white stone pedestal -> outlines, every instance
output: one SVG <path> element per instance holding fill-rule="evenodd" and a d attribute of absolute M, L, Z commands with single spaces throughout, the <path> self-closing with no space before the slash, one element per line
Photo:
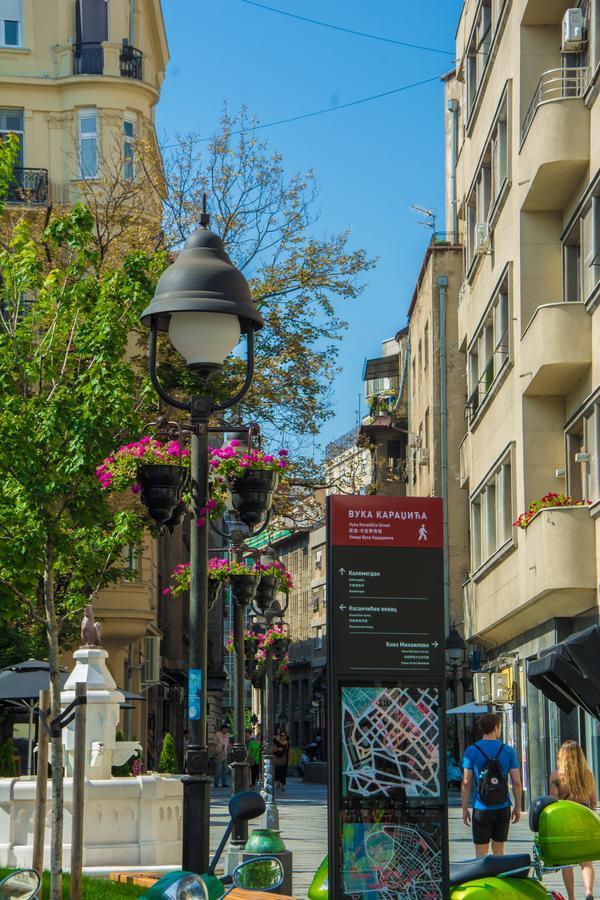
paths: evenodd
<path fill-rule="evenodd" d="M 182 813 L 182 783 L 178 778 L 154 775 L 101 780 L 85 779 L 84 866 L 128 866 L 179 865 L 181 861 Z M 27 777 L 0 779 L 0 866 L 30 866 L 32 861 L 33 826 L 35 801 L 35 779 Z M 65 778 L 64 867 L 68 870 L 70 862 L 72 779 Z M 49 864 L 51 797 L 51 786 L 49 782 L 45 842 L 45 865 Z"/>

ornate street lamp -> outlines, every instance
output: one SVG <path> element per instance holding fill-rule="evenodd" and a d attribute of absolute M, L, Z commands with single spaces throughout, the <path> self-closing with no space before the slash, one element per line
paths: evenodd
<path fill-rule="evenodd" d="M 212 413 L 230 408 L 241 401 L 251 386 L 254 369 L 254 332 L 265 324 L 254 304 L 247 281 L 229 259 L 221 239 L 208 228 L 209 218 L 205 211 L 201 217 L 201 228 L 191 235 L 175 261 L 161 276 L 154 297 L 142 314 L 141 321 L 150 328 L 149 374 L 159 397 L 171 407 L 189 412 L 191 419 L 191 470 L 193 506 L 196 520 L 208 501 L 209 440 L 209 418 Z M 209 831 L 210 779 L 208 772 L 207 722 L 208 542 L 208 519 L 201 525 L 192 524 L 190 539 L 190 633 L 188 687 L 188 747 L 185 760 L 183 815 L 183 868 L 196 872 L 206 872 L 209 862 Z M 157 337 L 159 331 L 167 332 L 173 346 L 185 360 L 189 369 L 200 378 L 200 392 L 183 401 L 171 396 L 160 384 L 157 372 Z M 222 368 L 225 360 L 239 342 L 241 334 L 247 334 L 247 356 L 245 380 L 240 390 L 225 402 L 214 402 L 209 393 L 207 379 Z"/>

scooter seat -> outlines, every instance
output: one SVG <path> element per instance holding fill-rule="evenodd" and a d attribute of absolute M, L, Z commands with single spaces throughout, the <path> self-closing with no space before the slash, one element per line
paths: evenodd
<path fill-rule="evenodd" d="M 496 856 L 490 855 L 476 859 L 466 860 L 450 865 L 450 886 L 457 886 L 480 878 L 496 876 L 513 877 L 527 877 L 531 864 L 531 858 L 529 854 L 515 854 L 503 856 Z"/>

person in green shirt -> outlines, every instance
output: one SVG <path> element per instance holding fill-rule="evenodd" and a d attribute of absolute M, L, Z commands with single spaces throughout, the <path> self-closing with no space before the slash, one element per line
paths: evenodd
<path fill-rule="evenodd" d="M 251 786 L 256 786 L 260 771 L 261 753 L 261 745 L 257 736 L 250 731 L 246 731 L 246 744 L 248 759 L 250 764 L 251 782 Z"/>

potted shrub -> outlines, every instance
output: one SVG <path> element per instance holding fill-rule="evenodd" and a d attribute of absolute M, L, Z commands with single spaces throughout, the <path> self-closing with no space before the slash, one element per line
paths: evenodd
<path fill-rule="evenodd" d="M 106 458 L 96 471 L 102 489 L 118 493 L 130 488 L 134 494 L 139 496 L 153 520 L 162 525 L 173 522 L 173 517 L 181 501 L 182 493 L 189 477 L 190 451 L 182 446 L 179 441 L 174 440 L 163 442 L 145 435 L 138 442 L 131 442 L 123 446 L 112 456 Z"/>

